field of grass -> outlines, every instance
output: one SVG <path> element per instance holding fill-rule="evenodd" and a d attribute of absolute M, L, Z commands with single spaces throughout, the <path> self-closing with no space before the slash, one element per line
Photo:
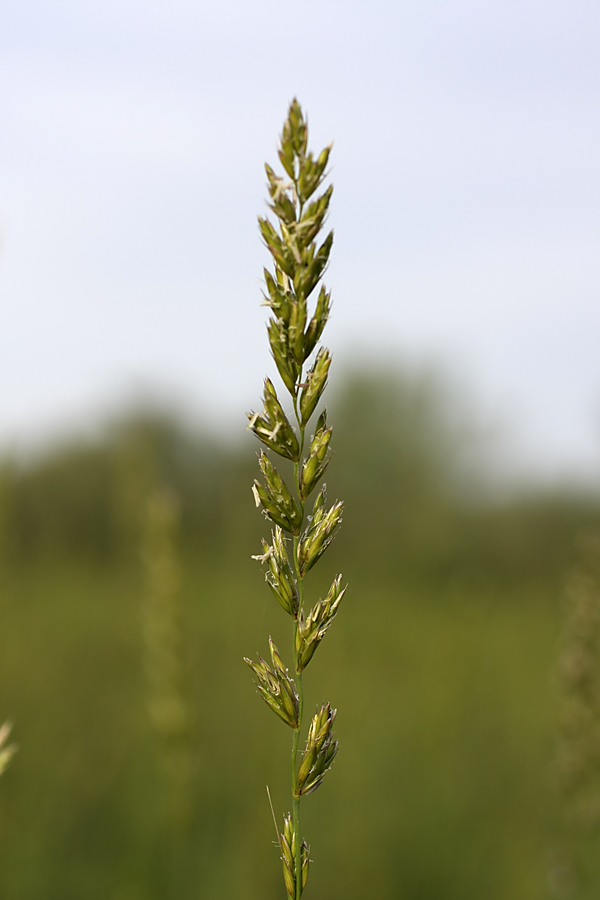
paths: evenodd
<path fill-rule="evenodd" d="M 178 544 L 181 566 L 181 690 L 192 716 L 170 749 L 151 723 L 141 612 L 146 588 L 135 533 L 135 491 L 123 490 L 122 461 L 129 442 L 113 434 L 101 445 L 64 447 L 5 478 L 3 551 L 0 584 L 0 718 L 12 718 L 20 750 L 0 783 L 0 894 L 4 900 L 217 900 L 281 898 L 281 873 L 264 785 L 269 785 L 277 814 L 288 811 L 287 731 L 258 698 L 242 656 L 265 652 L 269 633 L 285 648 L 287 619 L 264 586 L 260 567 L 250 559 L 265 528 L 249 497 L 252 451 L 213 452 L 206 442 L 197 445 L 165 423 L 146 424 L 141 432 L 158 474 L 182 497 L 182 526 Z M 340 751 L 326 788 L 305 802 L 303 814 L 313 861 L 307 897 L 352 900 L 542 900 L 557 811 L 551 776 L 557 720 L 556 668 L 561 626 L 562 581 L 578 531 L 599 520 L 595 501 L 549 495 L 464 505 L 444 487 L 433 456 L 425 454 L 415 425 L 411 445 L 399 426 L 389 435 L 389 416 L 370 422 L 390 437 L 372 473 L 363 470 L 360 432 L 353 445 L 348 422 L 356 411 L 340 402 L 332 496 L 345 496 L 349 510 L 325 571 L 308 584 L 317 596 L 339 568 L 351 584 L 339 617 L 306 677 L 307 709 L 327 698 L 337 707 Z M 190 766 L 185 815 L 174 815 L 169 795 L 173 783 L 164 760 L 185 758 Z"/>
<path fill-rule="evenodd" d="M 20 753 L 0 786 L 0 867 L 5 898 L 112 898 L 280 896 L 279 873 L 264 785 L 269 783 L 278 812 L 287 804 L 287 773 L 278 763 L 285 755 L 287 732 L 255 696 L 240 657 L 249 650 L 265 650 L 265 634 L 282 631 L 284 614 L 266 599 L 257 571 L 224 575 L 190 563 L 185 570 L 184 604 L 187 689 L 194 715 L 190 741 L 194 757 L 192 822 L 173 836 L 165 819 L 158 744 L 147 714 L 139 618 L 142 587 L 136 571 L 92 566 L 42 565 L 13 577 L 4 585 L 1 675 L 3 709 L 15 714 Z M 338 629 L 329 636 L 328 653 L 315 660 L 322 689 L 339 706 L 338 731 L 341 748 L 326 798 L 317 793 L 305 810 L 313 840 L 313 889 L 315 896 L 359 898 L 368 890 L 379 898 L 532 898 L 541 896 L 553 803 L 549 775 L 556 716 L 553 676 L 559 627 L 556 596 L 513 591 L 479 594 L 452 587 L 438 593 L 366 583 L 355 577 Z M 308 707 L 320 701 L 308 683 Z"/>

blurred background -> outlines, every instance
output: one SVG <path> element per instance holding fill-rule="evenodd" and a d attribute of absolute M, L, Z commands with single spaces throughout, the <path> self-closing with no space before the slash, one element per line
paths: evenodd
<path fill-rule="evenodd" d="M 251 558 L 268 532 L 249 493 L 257 464 L 244 413 L 258 408 L 265 373 L 276 379 L 260 309 L 261 269 L 268 261 L 255 224 L 264 207 L 264 160 L 275 162 L 278 132 L 294 94 L 308 113 L 314 150 L 333 140 L 335 250 L 326 280 L 335 304 L 325 338 L 334 355 L 328 403 L 335 453 L 327 478 L 329 496 L 347 501 L 343 529 L 308 585 L 316 600 L 339 570 L 351 584 L 340 615 L 308 672 L 308 707 L 327 699 L 337 706 L 340 753 L 324 787 L 303 804 L 303 827 L 312 848 L 311 897 L 421 900 L 534 900 L 547 896 L 563 811 L 552 773 L 562 703 L 557 669 L 564 626 L 563 587 L 584 536 L 600 528 L 599 195 L 599 7 L 590 0 L 419 0 L 224 0 L 220 4 L 171 0 L 5 0 L 0 17 L 0 296 L 0 721 L 11 717 L 19 752 L 0 782 L 0 895 L 8 900 L 129 900 L 282 897 L 283 886 L 265 789 L 268 782 L 277 814 L 288 812 L 288 732 L 257 698 L 241 656 L 265 653 L 268 634 L 285 643 L 288 623 Z"/>

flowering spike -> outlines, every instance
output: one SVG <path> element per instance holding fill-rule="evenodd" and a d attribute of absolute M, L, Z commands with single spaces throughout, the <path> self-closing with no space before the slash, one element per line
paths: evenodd
<path fill-rule="evenodd" d="M 265 269 L 263 303 L 272 311 L 267 327 L 271 353 L 283 383 L 291 397 L 296 423 L 291 425 L 270 379 L 265 380 L 262 413 L 249 413 L 249 428 L 267 449 L 294 464 L 293 491 L 262 450 L 257 458 L 264 482 L 255 480 L 252 490 L 256 504 L 275 525 L 270 542 L 262 540 L 262 553 L 253 557 L 266 566 L 266 580 L 279 605 L 293 618 L 293 681 L 275 644 L 269 639 L 271 662 L 245 660 L 255 673 L 259 693 L 276 714 L 292 728 L 292 812 L 284 818 L 283 832 L 278 835 L 288 900 L 301 900 L 309 869 L 309 848 L 305 841 L 300 842 L 300 799 L 318 789 L 338 750 L 333 736 L 334 710 L 326 703 L 313 717 L 299 765 L 298 752 L 303 710 L 302 674 L 335 617 L 345 590 L 338 575 L 325 599 L 319 600 L 307 614 L 303 608 L 304 578 L 326 550 L 341 519 L 342 502 L 327 508 L 325 485 L 318 491 L 310 516 L 306 515 L 305 502 L 317 487 L 330 461 L 329 450 L 332 434 L 325 411 L 320 414 L 309 446 L 305 446 L 306 428 L 322 398 L 328 379 L 332 354 L 319 343 L 331 310 L 331 295 L 321 283 L 314 302 L 312 298 L 328 264 L 334 233 L 322 234 L 334 189 L 330 186 L 318 193 L 325 179 L 331 144 L 316 157 L 308 149 L 308 125 L 298 102 L 293 100 L 283 127 L 278 155 L 284 171 L 280 175 L 267 164 L 268 206 L 276 221 L 259 217 L 259 230 L 274 263 L 271 270 Z M 311 367 L 304 372 L 305 364 L 316 350 Z"/>

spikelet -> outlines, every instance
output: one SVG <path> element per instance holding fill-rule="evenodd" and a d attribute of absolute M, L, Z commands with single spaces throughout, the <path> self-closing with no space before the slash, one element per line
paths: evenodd
<path fill-rule="evenodd" d="M 6 743 L 12 729 L 12 723 L 6 721 L 0 728 L 0 775 L 5 771 L 11 760 L 18 748 L 16 744 L 8 744 Z"/>

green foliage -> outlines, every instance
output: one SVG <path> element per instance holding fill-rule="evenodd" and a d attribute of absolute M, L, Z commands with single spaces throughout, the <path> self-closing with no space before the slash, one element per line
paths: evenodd
<path fill-rule="evenodd" d="M 354 515 L 344 519 L 344 539 L 329 550 L 335 569 L 365 573 L 383 583 L 426 582 L 436 591 L 452 580 L 478 587 L 517 587 L 529 582 L 555 588 L 572 562 L 575 536 L 598 522 L 598 496 L 565 490 L 532 489 L 495 498 L 463 495 L 465 438 L 455 412 L 455 401 L 441 377 L 406 375 L 400 370 L 365 369 L 342 373 L 328 404 L 335 419 L 337 443 L 344 448 L 327 474 L 329 494 L 343 497 Z M 181 502 L 181 546 L 203 560 L 225 557 L 235 566 L 240 544 L 254 554 L 263 529 L 247 499 L 247 485 L 254 473 L 255 460 L 248 444 L 220 441 L 162 413 L 134 412 L 100 430 L 95 441 L 74 438 L 24 461 L 4 459 L 0 511 L 3 538 L 0 553 L 3 566 L 37 565 L 40 558 L 84 561 L 105 566 L 123 565 L 138 553 L 141 511 L 150 487 L 160 482 L 175 492 Z M 320 417 L 315 426 L 315 439 L 323 423 Z"/>
<path fill-rule="evenodd" d="M 285 728 L 271 712 L 248 701 L 248 684 L 231 661 L 266 629 L 281 647 L 288 619 L 274 602 L 265 608 L 264 588 L 253 580 L 250 560 L 234 569 L 228 557 L 199 561 L 190 553 L 183 560 L 184 661 L 191 674 L 195 711 L 189 739 L 197 757 L 190 789 L 191 825 L 179 841 L 179 892 L 169 894 L 170 874 L 164 870 L 163 777 L 156 760 L 154 728 L 147 711 L 147 689 L 139 627 L 139 603 L 143 593 L 142 572 L 64 560 L 56 564 L 42 559 L 12 574 L 2 599 L 3 637 L 0 658 L 0 705 L 15 716 L 21 751 L 0 782 L 0 858 L 3 899 L 12 900 L 116 900 L 120 898 L 232 900 L 242 894 L 250 900 L 280 897 L 280 872 L 273 868 L 272 827 L 264 814 L 264 783 L 270 783 L 277 811 L 283 810 L 289 790 L 287 773 L 277 765 L 286 749 Z M 380 899 L 438 897 L 452 900 L 530 900 L 544 875 L 549 765 L 555 714 L 549 684 L 560 623 L 555 597 L 547 590 L 403 589 L 388 584 L 375 587 L 355 577 L 347 603 L 353 614 L 338 617 L 326 651 L 313 656 L 319 686 L 308 685 L 306 704 L 312 715 L 324 696 L 334 696 L 341 711 L 335 726 L 344 747 L 323 795 L 318 790 L 306 805 L 306 829 L 319 852 L 318 882 L 323 896 L 360 900 L 372 889 Z"/>
<path fill-rule="evenodd" d="M 13 719 L 20 749 L 0 783 L 0 865 L 3 900 L 219 900 L 280 898 L 282 873 L 273 865 L 272 828 L 264 813 L 264 785 L 269 782 L 277 812 L 287 809 L 289 776 L 279 765 L 287 743 L 286 727 L 252 696 L 243 669 L 233 663 L 270 632 L 279 648 L 287 646 L 290 617 L 266 597 L 253 561 L 264 527 L 248 493 L 256 462 L 250 444 L 223 444 L 172 419 L 136 413 L 101 431 L 95 441 L 77 441 L 3 467 L 2 505 L 4 544 L 0 549 L 0 713 Z M 463 436 L 442 383 L 388 370 L 339 374 L 337 393 L 328 400 L 339 451 L 327 474 L 330 495 L 344 497 L 352 514 L 344 518 L 343 539 L 332 543 L 326 557 L 353 582 L 324 648 L 312 655 L 305 699 L 311 714 L 333 696 L 340 711 L 335 724 L 342 747 L 327 785 L 306 802 L 303 817 L 318 864 L 313 873 L 323 897 L 363 900 L 366 894 L 382 900 L 540 900 L 557 807 L 549 785 L 558 710 L 551 681 L 563 619 L 560 598 L 564 572 L 572 566 L 576 534 L 600 522 L 598 496 L 531 490 L 495 501 L 461 494 Z M 138 558 L 140 518 L 147 493 L 147 467 L 181 499 L 181 524 L 176 545 L 181 567 L 181 658 L 193 703 L 188 740 L 194 754 L 189 790 L 190 822 L 178 839 L 177 892 L 165 854 L 164 779 L 150 716 L 139 615 L 147 580 Z M 304 614 L 307 646 L 336 603 L 328 611 L 314 603 Z M 332 577 L 316 565 L 309 577 L 326 605 Z M 377 438 L 369 456 L 366 429 Z"/>

